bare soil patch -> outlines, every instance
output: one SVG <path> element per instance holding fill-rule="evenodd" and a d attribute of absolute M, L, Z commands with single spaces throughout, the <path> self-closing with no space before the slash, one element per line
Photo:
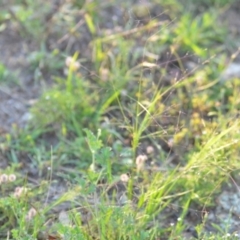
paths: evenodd
<path fill-rule="evenodd" d="M 28 120 L 30 116 L 28 110 L 31 104 L 31 101 L 37 97 L 41 91 L 39 87 L 34 83 L 33 78 L 33 73 L 30 71 L 27 59 L 31 51 L 37 48 L 31 41 L 27 41 L 25 38 L 21 37 L 19 33 L 9 25 L 4 31 L 0 33 L 0 53 L 1 57 L 0 61 L 17 81 L 17 84 L 7 82 L 0 85 L 0 120 L 1 124 L 0 129 L 3 131 L 10 131 L 14 123 L 19 127 L 24 127 Z"/>

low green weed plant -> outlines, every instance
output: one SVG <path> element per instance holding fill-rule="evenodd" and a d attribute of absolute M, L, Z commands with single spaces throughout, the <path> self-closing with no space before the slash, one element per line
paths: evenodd
<path fill-rule="evenodd" d="M 69 53 L 60 54 L 57 49 L 51 52 L 47 47 L 33 53 L 29 58 L 33 68 L 37 71 L 46 67 L 53 75 L 62 67 L 62 77 L 55 76 L 55 81 L 50 89 L 46 90 L 32 109 L 33 119 L 26 129 L 13 131 L 13 134 L 6 134 L 2 149 L 9 161 L 20 168 L 14 170 L 25 176 L 24 180 L 14 184 L 1 172 L 2 179 L 0 185 L 1 193 L 0 197 L 1 231 L 16 239 L 38 239 L 42 233 L 44 238 L 91 239 L 184 239 L 189 219 L 188 212 L 192 208 L 200 213 L 205 213 L 205 209 L 215 206 L 214 198 L 221 190 L 223 183 L 230 181 L 232 174 L 239 171 L 239 120 L 230 114 L 237 114 L 239 103 L 238 93 L 239 87 L 238 80 L 223 83 L 218 79 L 223 65 L 224 58 L 211 57 L 222 48 L 212 48 L 216 43 L 222 44 L 226 35 L 225 30 L 215 27 L 216 16 L 209 10 L 195 17 L 186 12 L 170 26 L 159 23 L 156 18 L 150 18 L 149 22 L 142 26 L 137 22 L 135 28 L 109 31 L 107 36 L 104 32 L 99 33 L 97 22 L 100 18 L 96 7 L 105 7 L 98 1 L 83 2 L 76 1 L 67 7 L 77 6 L 71 17 L 66 14 L 66 25 L 74 28 L 74 16 L 79 9 L 84 12 L 84 25 L 90 34 L 89 47 L 91 53 L 87 60 L 82 58 L 82 51 L 66 58 L 64 67 L 62 56 Z M 41 20 L 29 22 L 39 2 L 33 3 L 27 2 L 14 10 L 17 18 L 27 31 L 32 32 L 36 27 L 36 36 L 47 29 L 41 25 Z M 200 239 L 226 239 L 228 235 L 234 238 L 234 233 L 211 234 L 206 231 L 205 225 L 209 224 L 207 219 L 199 218 L 195 228 Z M 188 61 L 200 66 L 186 72 L 182 55 L 185 51 L 191 53 Z M 50 190 L 57 183 L 64 188 L 64 193 L 56 196 Z M 27 177 L 31 180 L 31 172 L 26 176 L 26 164 L 30 170 L 35 169 L 34 185 L 28 184 Z M 169 48 L 171 60 L 164 65 L 160 61 L 161 54 L 165 54 Z M 184 76 L 170 75 L 173 65 Z M 164 5 L 174 9 L 174 1 L 167 1 Z M 177 12 L 184 9 L 178 3 L 175 7 Z M 200 57 L 201 62 L 195 63 L 195 56 Z M 54 21 L 63 13 L 59 10 Z M 50 6 L 46 5 L 36 16 Z M 83 65 L 90 61 L 89 69 Z M 151 153 L 147 152 L 147 147 L 151 148 Z M 164 152 L 164 144 L 168 150 Z M 203 50 L 211 47 L 210 51 Z M 84 70 L 91 74 L 84 74 Z M 212 36 L 213 29 L 216 34 Z"/>
<path fill-rule="evenodd" d="M 4 64 L 0 64 L 0 84 L 4 85 L 8 85 L 8 86 L 14 83 L 15 84 L 19 83 L 18 82 L 16 78 L 17 77 L 12 74 L 12 72 L 11 74 L 9 70 L 7 70 L 6 66 Z"/>

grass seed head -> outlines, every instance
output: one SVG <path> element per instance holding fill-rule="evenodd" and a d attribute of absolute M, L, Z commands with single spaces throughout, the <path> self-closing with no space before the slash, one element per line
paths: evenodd
<path fill-rule="evenodd" d="M 14 174 L 10 174 L 8 177 L 8 181 L 10 182 L 14 182 L 16 179 L 16 175 Z"/>
<path fill-rule="evenodd" d="M 80 67 L 80 63 L 72 58 L 73 57 L 67 57 L 65 61 L 65 63 L 68 68 L 72 68 L 73 71 L 75 71 L 79 69 Z"/>
<path fill-rule="evenodd" d="M 154 153 L 154 149 L 150 144 L 146 149 L 147 154 L 153 154 Z"/>
<path fill-rule="evenodd" d="M 0 177 L 0 184 L 3 183 L 9 182 L 8 181 L 9 179 L 7 174 L 1 174 Z"/>
<path fill-rule="evenodd" d="M 27 193 L 27 188 L 23 187 L 16 187 L 13 195 L 15 198 L 18 198 L 22 196 L 22 195 Z"/>
<path fill-rule="evenodd" d="M 128 182 L 129 180 L 129 176 L 126 174 L 122 174 L 120 177 L 121 181 L 124 182 Z"/>
<path fill-rule="evenodd" d="M 143 170 L 146 159 L 147 161 L 147 156 L 145 155 L 140 155 L 136 158 L 136 162 L 137 170 L 138 172 L 142 170 Z"/>
<path fill-rule="evenodd" d="M 169 148 L 172 149 L 174 146 L 174 139 L 172 138 L 170 139 L 169 139 L 167 143 Z"/>
<path fill-rule="evenodd" d="M 33 218 L 37 213 L 36 209 L 35 208 L 31 208 L 28 212 L 26 218 L 27 221 L 29 221 L 33 219 Z"/>

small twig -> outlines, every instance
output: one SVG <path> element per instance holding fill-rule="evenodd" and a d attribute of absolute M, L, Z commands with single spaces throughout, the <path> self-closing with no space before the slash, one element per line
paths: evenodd
<path fill-rule="evenodd" d="M 141 27 L 137 27 L 130 30 L 129 30 L 122 32 L 114 34 L 111 35 L 100 39 L 97 40 L 100 40 L 102 42 L 106 42 L 117 38 L 120 37 L 126 36 L 136 33 L 146 30 L 150 28 L 154 28 L 160 26 L 161 26 L 168 22 L 169 21 L 162 21 L 158 22 L 153 22 L 155 23 L 150 22 L 150 23 Z"/>
<path fill-rule="evenodd" d="M 76 32 L 77 29 L 83 25 L 85 21 L 83 20 L 85 19 L 81 19 L 70 31 L 71 33 Z M 59 44 L 63 42 L 68 39 L 68 38 L 70 35 L 70 33 L 68 33 L 66 34 L 55 43 L 58 44 Z M 53 47 L 52 45 L 51 47 Z"/>

